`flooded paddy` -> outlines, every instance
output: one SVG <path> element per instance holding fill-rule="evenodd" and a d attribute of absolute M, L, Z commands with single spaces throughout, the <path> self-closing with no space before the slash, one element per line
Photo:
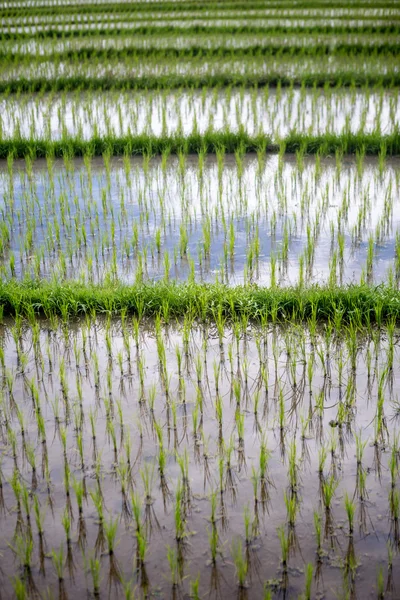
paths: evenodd
<path fill-rule="evenodd" d="M 218 280 L 232 285 L 246 282 L 264 284 L 292 285 L 306 283 L 347 283 L 396 281 L 400 273 L 399 208 L 400 163 L 395 159 L 337 157 L 330 159 L 257 155 L 226 155 L 222 152 L 216 156 L 189 156 L 152 158 L 88 159 L 9 162 L 0 169 L 0 207 L 2 218 L 1 237 L 3 252 L 1 266 L 3 277 L 72 278 L 97 282 L 118 276 L 124 282 L 165 279 L 209 281 Z"/>
<path fill-rule="evenodd" d="M 313 598 L 361 597 L 376 598 L 381 585 L 393 599 L 400 585 L 397 549 L 399 545 L 398 439 L 399 335 L 395 327 L 365 331 L 327 326 L 251 326 L 244 318 L 230 326 L 197 324 L 188 316 L 180 324 L 158 319 L 152 325 L 126 316 L 116 321 L 88 316 L 79 322 L 7 320 L 1 327 L 1 379 L 0 430 L 2 450 L 0 512 L 2 567 L 0 577 L 6 598 L 12 594 L 13 575 L 23 577 L 30 589 L 47 589 L 51 597 L 93 594 L 123 598 L 124 585 L 136 590 L 137 597 L 186 597 L 199 580 L 202 596 L 261 597 L 269 591 L 288 598 L 297 597 L 305 590 L 305 570 L 312 564 L 311 588 Z M 247 564 L 244 574 L 240 556 Z"/>

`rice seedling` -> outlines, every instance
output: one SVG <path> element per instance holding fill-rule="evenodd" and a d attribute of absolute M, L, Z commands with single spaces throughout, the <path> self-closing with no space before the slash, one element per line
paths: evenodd
<path fill-rule="evenodd" d="M 382 567 L 378 569 L 376 582 L 377 590 L 377 594 L 379 599 L 383 599 L 385 595 L 385 587 L 384 582 L 383 571 Z"/>
<path fill-rule="evenodd" d="M 104 530 L 108 549 L 108 553 L 110 556 L 114 554 L 116 546 L 116 538 L 118 530 L 118 520 L 110 517 L 109 521 L 104 521 Z"/>
<path fill-rule="evenodd" d="M 345 499 L 345 508 L 347 516 L 349 529 L 349 535 L 351 536 L 353 533 L 354 517 L 356 508 L 354 503 L 349 497 L 347 493 L 346 492 Z"/>
<path fill-rule="evenodd" d="M 283 526 L 280 526 L 277 530 L 278 538 L 280 543 L 281 551 L 281 560 L 283 567 L 284 570 L 286 570 L 289 554 L 289 540 L 287 535 Z"/>
<path fill-rule="evenodd" d="M 198 575 L 196 579 L 190 581 L 190 597 L 194 600 L 199 600 L 200 598 L 200 591 L 199 593 L 200 585 L 200 575 Z"/>
<path fill-rule="evenodd" d="M 62 544 L 58 552 L 53 549 L 51 554 L 52 558 L 53 565 L 57 575 L 59 583 L 60 581 L 61 583 L 64 579 L 65 560 L 64 555 L 64 548 Z"/>
<path fill-rule="evenodd" d="M 239 588 L 244 588 L 246 585 L 248 570 L 248 563 L 243 553 L 242 543 L 240 539 L 237 539 L 232 542 L 231 553 L 235 568 L 235 572 Z"/>
<path fill-rule="evenodd" d="M 171 584 L 175 589 L 181 583 L 180 568 L 178 558 L 177 551 L 169 546 L 167 546 L 167 558 L 169 566 L 170 572 Z"/>
<path fill-rule="evenodd" d="M 287 520 L 290 527 L 294 527 L 296 523 L 296 519 L 298 510 L 298 501 L 296 496 L 292 495 L 288 496 L 285 491 L 284 495 L 284 499 L 286 507 L 287 515 Z"/>
<path fill-rule="evenodd" d="M 100 595 L 101 571 L 101 565 L 100 561 L 96 557 L 92 556 L 89 560 L 90 571 L 91 573 L 93 585 L 93 593 L 96 598 Z"/>
<path fill-rule="evenodd" d="M 321 518 L 320 514 L 316 511 L 314 511 L 314 527 L 317 544 L 317 554 L 320 555 L 321 553 L 321 534 L 322 530 L 321 525 Z"/>
<path fill-rule="evenodd" d="M 187 534 L 186 529 L 186 523 L 183 490 L 182 482 L 178 482 L 178 484 L 175 493 L 174 518 L 175 524 L 175 537 L 177 542 L 179 543 L 183 541 Z"/>
<path fill-rule="evenodd" d="M 28 598 L 29 596 L 29 592 L 26 585 L 25 581 L 24 581 L 20 578 L 16 576 L 15 576 L 13 580 L 13 587 L 17 600 L 24 600 Z"/>
<path fill-rule="evenodd" d="M 219 536 L 217 528 L 213 525 L 208 533 L 209 545 L 210 549 L 211 561 L 214 566 L 216 563 L 218 554 L 220 550 L 220 547 Z"/>
<path fill-rule="evenodd" d="M 312 563 L 308 563 L 305 570 L 305 588 L 303 596 L 305 600 L 310 600 L 312 596 L 311 597 L 311 592 L 313 576 L 313 567 Z"/>

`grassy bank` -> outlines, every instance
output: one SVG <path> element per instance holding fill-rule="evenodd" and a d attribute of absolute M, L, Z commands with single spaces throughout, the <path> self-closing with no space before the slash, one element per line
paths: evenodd
<path fill-rule="evenodd" d="M 329 134 L 310 136 L 294 133 L 277 143 L 273 143 L 269 137 L 261 135 L 252 137 L 245 132 L 231 132 L 221 131 L 202 134 L 193 134 L 186 136 L 170 136 L 160 137 L 145 135 L 117 137 L 94 137 L 87 140 L 76 137 L 68 137 L 57 141 L 17 138 L 0 140 L 0 159 L 11 155 L 15 158 L 23 158 L 27 156 L 38 158 L 49 156 L 57 157 L 100 156 L 106 153 L 112 156 L 129 155 L 152 155 L 165 153 L 172 154 L 215 153 L 220 149 L 228 153 L 241 152 L 269 152 L 294 153 L 300 150 L 302 154 L 316 154 L 327 155 L 336 153 L 351 154 L 359 152 L 370 155 L 382 154 L 392 156 L 400 154 L 400 134 L 396 132 L 386 136 L 376 133 L 362 135 L 349 133 L 337 135 Z"/>
<path fill-rule="evenodd" d="M 131 286 L 118 283 L 106 285 L 84 285 L 73 282 L 59 283 L 11 280 L 0 284 L 0 305 L 3 316 L 20 314 L 27 317 L 36 315 L 51 316 L 76 317 L 89 313 L 104 313 L 117 315 L 124 311 L 131 315 L 150 317 L 160 314 L 165 318 L 182 318 L 189 314 L 194 318 L 216 321 L 223 319 L 232 320 L 244 316 L 253 321 L 302 321 L 312 319 L 323 322 L 330 320 L 338 327 L 342 323 L 352 323 L 357 326 L 365 326 L 372 323 L 383 324 L 390 320 L 400 321 L 400 291 L 384 286 L 372 287 L 368 286 L 292 288 L 269 288 L 254 286 L 227 287 L 219 284 L 171 283 L 137 284 Z"/>

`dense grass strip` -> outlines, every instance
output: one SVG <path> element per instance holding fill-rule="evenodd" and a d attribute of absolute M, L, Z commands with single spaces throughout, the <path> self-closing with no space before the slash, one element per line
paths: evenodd
<path fill-rule="evenodd" d="M 35 158 L 50 156 L 60 157 L 64 156 L 75 157 L 86 155 L 99 156 L 105 153 L 112 156 L 129 155 L 152 155 L 166 153 L 176 154 L 183 153 L 214 153 L 219 149 L 224 149 L 228 153 L 239 151 L 243 153 L 260 151 L 293 153 L 299 150 L 306 155 L 319 153 L 323 155 L 333 154 L 338 151 L 345 154 L 360 152 L 371 155 L 377 155 L 382 152 L 388 156 L 400 155 L 400 135 L 398 131 L 390 135 L 370 134 L 328 134 L 313 136 L 294 133 L 281 140 L 279 144 L 273 142 L 270 137 L 262 135 L 252 137 L 245 132 L 220 131 L 201 134 L 194 133 L 187 136 L 171 136 L 159 137 L 146 135 L 115 137 L 94 137 L 87 140 L 75 137 L 69 137 L 58 141 L 16 138 L 0 140 L 0 159 L 12 155 L 16 158 L 30 157 Z"/>
<path fill-rule="evenodd" d="M 0 33 L 0 41 L 11 40 L 36 39 L 56 39 L 83 38 L 96 36 L 137 35 L 165 35 L 170 33 L 179 34 L 196 34 L 213 33 L 221 35 L 231 34 L 232 35 L 245 33 L 250 35 L 260 33 L 267 35 L 280 34 L 356 34 L 400 34 L 400 23 L 386 25 L 334 26 L 327 25 L 287 26 L 227 25 L 216 26 L 211 23 L 210 25 L 195 25 L 184 27 L 180 27 L 172 25 L 146 25 L 134 27 L 103 27 L 74 29 L 52 28 L 36 31 L 17 32 L 4 30 Z"/>
<path fill-rule="evenodd" d="M 51 78 L 44 77 L 33 79 L 20 78 L 13 80 L 0 80 L 0 93 L 8 94 L 13 93 L 58 92 L 67 91 L 148 90 L 160 90 L 182 88 L 222 87 L 231 86 L 255 86 L 262 87 L 266 86 L 299 87 L 360 87 L 365 86 L 381 88 L 392 88 L 400 86 L 400 72 L 380 75 L 373 75 L 355 71 L 327 73 L 324 72 L 304 74 L 297 76 L 287 76 L 274 72 L 264 75 L 251 74 L 227 73 L 196 75 L 174 75 L 156 76 L 122 77 L 113 78 L 108 76 L 100 77 L 88 77 L 81 75 L 65 77 Z"/>
<path fill-rule="evenodd" d="M 130 57 L 140 59 L 155 58 L 209 58 L 228 57 L 234 59 L 251 56 L 258 57 L 262 56 L 267 58 L 275 56 L 308 57 L 327 55 L 334 57 L 348 56 L 350 61 L 352 56 L 364 57 L 388 55 L 391 60 L 400 53 L 400 43 L 387 43 L 383 41 L 369 46 L 363 43 L 342 43 L 333 45 L 328 43 L 303 46 L 278 43 L 274 45 L 253 45 L 245 47 L 237 47 L 217 46 L 209 48 L 204 45 L 195 45 L 183 48 L 171 46 L 165 48 L 156 46 L 148 47 L 137 47 L 133 46 L 121 48 L 98 48 L 89 46 L 77 49 L 53 50 L 40 55 L 31 55 L 25 52 L 0 51 L 0 61 L 14 62 L 18 63 L 27 61 L 27 55 L 38 64 L 49 60 L 56 61 L 79 61 L 91 59 L 102 60 L 123 59 Z"/>
<path fill-rule="evenodd" d="M 118 283 L 105 285 L 84 285 L 74 282 L 58 283 L 26 281 L 20 283 L 14 280 L 0 283 L 0 306 L 4 316 L 19 314 L 23 316 L 43 315 L 48 317 L 52 315 L 61 315 L 65 317 L 77 317 L 86 313 L 99 313 L 118 314 L 122 311 L 146 317 L 164 313 L 167 305 L 170 318 L 182 318 L 188 314 L 197 319 L 214 319 L 219 315 L 230 320 L 243 315 L 254 321 L 265 319 L 275 321 L 302 321 L 313 318 L 318 321 L 350 322 L 362 325 L 376 322 L 380 324 L 390 319 L 400 320 L 400 291 L 387 287 L 352 286 L 341 288 L 315 287 L 303 289 L 297 288 L 269 288 L 254 286 L 227 287 L 220 284 L 171 283 L 137 284 L 130 286 Z"/>

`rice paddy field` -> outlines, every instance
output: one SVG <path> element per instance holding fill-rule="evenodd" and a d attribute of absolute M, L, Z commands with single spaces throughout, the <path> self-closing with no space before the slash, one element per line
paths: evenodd
<path fill-rule="evenodd" d="M 246 0 L 118 0 L 0 0 L 0 599 L 113 598 L 128 599 L 400 599 L 400 5 L 392 0 Z"/>

